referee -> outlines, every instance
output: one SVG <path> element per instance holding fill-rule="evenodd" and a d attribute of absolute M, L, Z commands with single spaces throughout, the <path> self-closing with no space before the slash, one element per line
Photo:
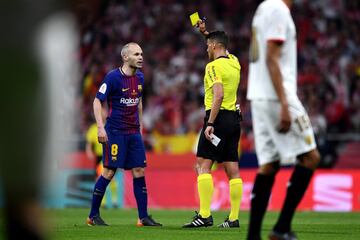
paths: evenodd
<path fill-rule="evenodd" d="M 229 182 L 229 188 L 231 209 L 230 214 L 226 220 L 217 226 L 222 228 L 235 227 L 239 227 L 238 217 L 242 193 L 242 181 L 239 174 L 238 159 L 238 144 L 240 136 L 240 116 L 236 110 L 237 92 L 240 80 L 240 65 L 238 60 L 234 55 L 227 53 L 228 38 L 224 31 L 206 32 L 205 21 L 199 20 L 198 25 L 199 31 L 207 38 L 207 50 L 210 62 L 206 65 L 204 80 L 205 99 L 204 100 L 206 114 L 203 127 L 198 144 L 196 169 L 198 176 L 197 180 L 200 203 L 200 211 L 193 218 L 192 222 L 186 224 L 182 227 L 189 228 L 194 228 L 212 226 L 213 220 L 210 210 L 211 201 L 214 188 L 211 172 L 211 168 L 214 162 L 223 163 Z M 220 140 L 220 143 L 213 142 L 217 136 Z"/>

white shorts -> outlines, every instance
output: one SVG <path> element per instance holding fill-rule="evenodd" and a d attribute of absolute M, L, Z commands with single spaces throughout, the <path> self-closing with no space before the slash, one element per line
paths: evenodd
<path fill-rule="evenodd" d="M 281 165 L 293 164 L 296 160 L 296 157 L 301 154 L 306 153 L 316 148 L 316 144 L 312 127 L 308 116 L 299 99 L 295 98 L 296 99 L 288 99 L 289 109 L 292 121 L 290 129 L 287 133 L 284 134 L 277 131 L 280 121 L 280 102 L 273 100 L 251 100 L 251 108 L 254 134 L 255 140 L 256 152 L 259 165 L 263 165 L 269 163 L 280 160 Z"/>

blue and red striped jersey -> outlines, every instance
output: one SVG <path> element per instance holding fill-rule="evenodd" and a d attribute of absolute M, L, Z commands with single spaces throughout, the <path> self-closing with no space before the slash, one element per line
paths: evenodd
<path fill-rule="evenodd" d="M 143 91 L 144 79 L 144 75 L 139 69 L 134 76 L 127 76 L 118 68 L 107 73 L 96 95 L 96 97 L 102 102 L 107 101 L 109 111 L 105 127 L 106 129 L 115 130 L 122 134 L 140 133 L 140 129 L 138 105 Z"/>

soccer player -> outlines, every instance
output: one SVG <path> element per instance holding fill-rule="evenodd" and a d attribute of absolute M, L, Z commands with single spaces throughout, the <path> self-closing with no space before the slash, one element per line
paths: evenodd
<path fill-rule="evenodd" d="M 140 131 L 142 108 L 142 94 L 144 82 L 144 76 L 140 69 L 143 63 L 143 53 L 141 47 L 136 43 L 132 42 L 127 44 L 122 48 L 121 53 L 123 64 L 122 66 L 111 71 L 106 75 L 93 103 L 94 113 L 98 129 L 98 141 L 103 144 L 103 164 L 104 168 L 102 174 L 98 179 L 95 185 L 92 200 L 91 210 L 86 222 L 89 226 L 98 225 L 105 226 L 107 225 L 100 216 L 99 208 L 107 186 L 113 177 L 118 167 L 119 168 L 132 171 L 133 179 L 133 187 L 138 209 L 139 226 L 163 226 L 155 221 L 148 215 L 147 206 L 147 192 L 145 180 L 144 169 L 146 165 L 145 150 Z M 103 101 L 107 101 L 109 112 L 105 126 L 102 117 Z"/>
<path fill-rule="evenodd" d="M 252 240 L 261 239 L 260 234 L 263 217 L 266 210 L 276 174 L 282 164 L 296 163 L 294 170 L 288 184 L 285 200 L 278 220 L 269 236 L 270 240 L 292 240 L 297 239 L 291 228 L 291 223 L 294 213 L 306 190 L 320 159 L 309 118 L 296 93 L 297 89 L 296 81 L 297 77 L 297 70 L 296 29 L 290 13 L 291 0 L 266 0 L 258 6 L 252 22 L 252 38 L 250 50 L 250 60 L 249 79 L 247 97 L 251 102 L 252 119 L 255 138 L 256 151 L 258 159 L 259 167 L 252 192 L 250 218 L 247 239 Z"/>
<path fill-rule="evenodd" d="M 239 174 L 238 159 L 238 145 L 240 134 L 240 117 L 236 111 L 237 91 L 240 80 L 240 65 L 238 59 L 233 55 L 227 53 L 228 38 L 224 31 L 207 32 L 205 26 L 205 22 L 201 20 L 198 23 L 199 31 L 206 36 L 207 42 L 207 50 L 210 62 L 206 65 L 204 81 L 205 96 L 204 103 L 205 103 L 206 115 L 198 144 L 196 169 L 198 175 L 197 180 L 200 203 L 200 211 L 196 214 L 191 222 L 184 225 L 185 228 L 194 228 L 212 226 L 213 224 L 210 208 L 214 187 L 211 172 L 211 168 L 214 162 L 223 163 L 229 182 L 229 186 L 231 209 L 230 216 L 221 224 L 217 227 L 228 228 L 239 227 L 239 222 L 238 218 L 242 193 L 242 180 Z M 217 147 L 211 143 L 214 137 L 212 133 L 221 139 Z"/>

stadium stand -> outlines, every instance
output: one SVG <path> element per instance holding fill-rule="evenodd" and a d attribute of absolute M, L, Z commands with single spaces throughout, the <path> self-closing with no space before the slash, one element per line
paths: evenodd
<path fill-rule="evenodd" d="M 78 123 L 79 135 L 83 134 L 92 120 L 92 100 L 105 73 L 109 70 L 121 64 L 120 51 L 122 45 L 130 41 L 140 42 L 143 47 L 145 59 L 144 71 L 146 78 L 146 85 L 144 95 L 144 117 L 146 146 L 148 150 L 161 149 L 157 144 L 157 137 L 180 135 L 198 132 L 203 120 L 202 100 L 203 96 L 202 81 L 205 62 L 205 46 L 189 23 L 188 15 L 197 10 L 201 16 L 206 16 L 209 29 L 224 29 L 232 39 L 229 50 L 239 58 L 242 68 L 239 95 L 244 116 L 242 141 L 244 145 L 243 152 L 253 152 L 251 121 L 251 116 L 248 103 L 245 99 L 246 93 L 248 66 L 248 51 L 251 18 L 259 1 L 246 0 L 242 1 L 231 0 L 201 1 L 197 4 L 192 1 L 180 1 L 171 0 L 123 1 L 109 0 L 95 24 L 82 25 L 81 46 L 79 56 L 82 66 L 82 77 L 79 81 L 80 90 L 77 103 L 82 116 Z M 341 150 L 344 143 L 357 141 L 360 131 L 360 2 L 356 0 L 330 0 L 318 1 L 298 0 L 292 10 L 297 28 L 299 53 L 298 60 L 298 76 L 299 86 L 298 93 L 309 113 L 323 158 L 322 167 L 335 167 L 338 159 L 349 159 Z M 350 133 L 356 136 L 345 139 L 328 138 L 329 134 L 345 134 Z"/>

